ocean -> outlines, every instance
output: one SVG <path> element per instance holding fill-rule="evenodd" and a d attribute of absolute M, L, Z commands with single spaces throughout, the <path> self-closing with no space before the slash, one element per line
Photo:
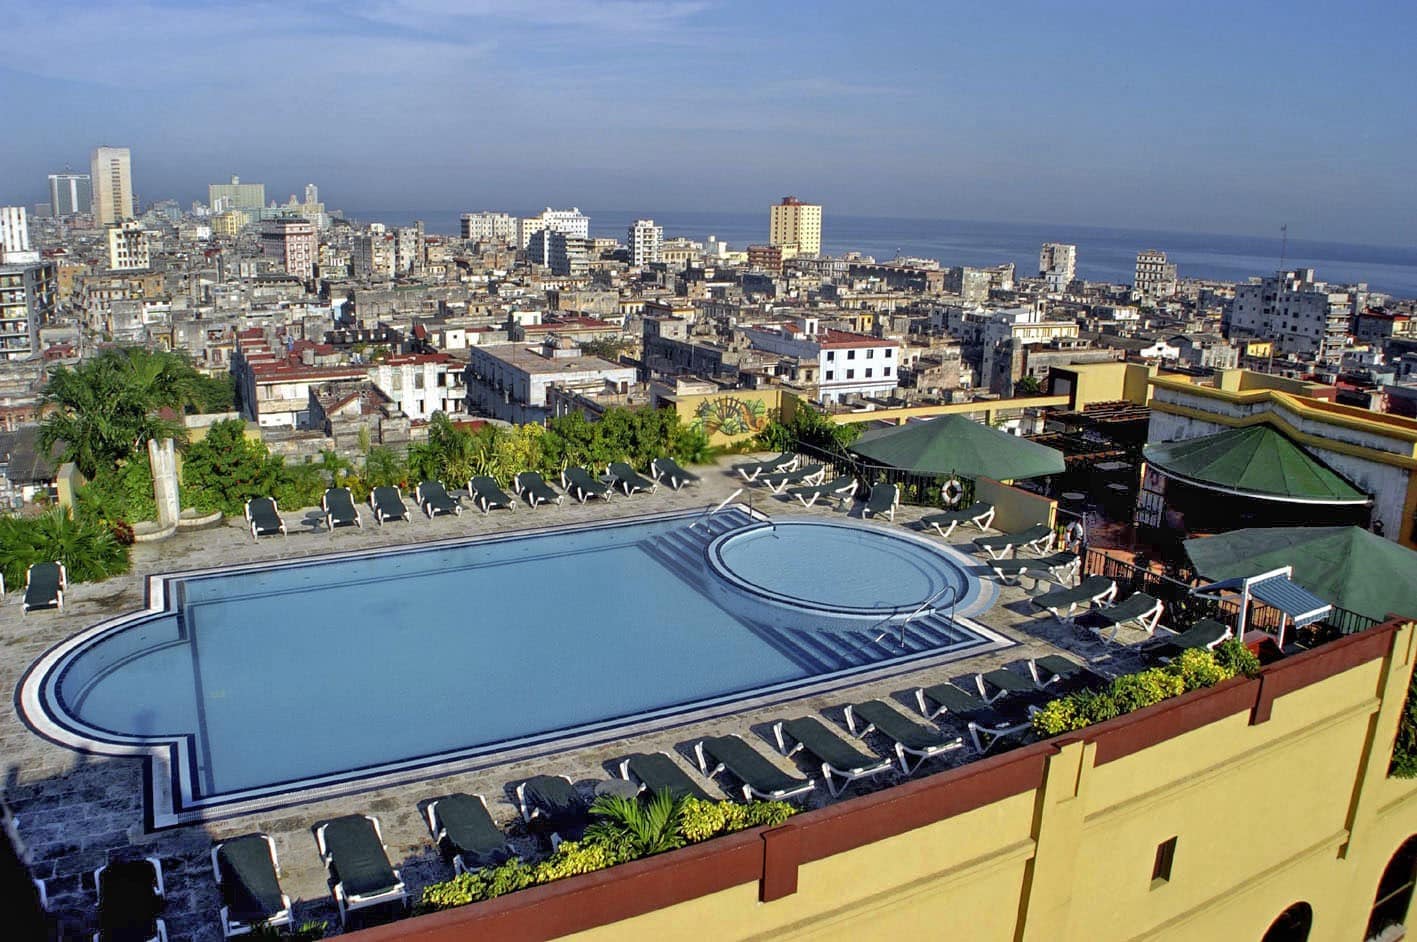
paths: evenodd
<path fill-rule="evenodd" d="M 1371 290 L 1403 298 L 1417 298 L 1417 249 L 1289 239 L 1286 248 L 1277 233 L 1270 237 L 1170 232 L 1048 224 L 909 219 L 836 215 L 823 211 L 823 252 L 834 256 L 853 250 L 883 261 L 900 255 L 936 259 L 943 265 L 989 266 L 1014 261 L 1020 275 L 1036 274 L 1040 244 L 1051 241 L 1077 244 L 1078 275 L 1085 280 L 1131 284 L 1137 251 L 1161 248 L 1178 267 L 1178 276 L 1233 281 L 1271 274 L 1280 268 L 1282 247 L 1284 268 L 1314 268 L 1319 279 L 1335 284 L 1366 283 Z M 653 214 L 667 237 L 681 236 L 701 241 L 712 235 L 738 249 L 767 240 L 767 208 L 758 213 L 670 212 Z M 369 210 L 346 213 L 350 218 L 404 226 L 421 217 L 429 233 L 457 235 L 461 211 L 421 213 Z M 583 209 L 590 218 L 591 235 L 624 239 L 629 223 L 645 214 L 624 211 Z"/>

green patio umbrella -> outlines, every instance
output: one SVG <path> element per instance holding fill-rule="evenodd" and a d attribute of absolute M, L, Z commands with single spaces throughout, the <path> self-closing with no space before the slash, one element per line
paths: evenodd
<path fill-rule="evenodd" d="M 1144 457 L 1152 468 L 1166 475 L 1206 489 L 1253 498 L 1296 503 L 1366 504 L 1370 498 L 1278 431 L 1265 424 L 1228 430 L 1215 434 L 1181 441 L 1149 444 L 1144 447 Z"/>
<path fill-rule="evenodd" d="M 1293 567 L 1292 580 L 1328 603 L 1379 621 L 1390 613 L 1417 618 L 1417 553 L 1358 527 L 1298 527 L 1246 528 L 1214 536 L 1188 539 L 1183 545 L 1199 575 L 1214 580 L 1254 575 L 1288 565 Z"/>
<path fill-rule="evenodd" d="M 866 432 L 849 449 L 875 463 L 922 474 L 957 475 L 1005 480 L 1025 479 L 1064 472 L 1065 464 L 1062 452 L 957 415 L 947 415 L 921 422 Z"/>

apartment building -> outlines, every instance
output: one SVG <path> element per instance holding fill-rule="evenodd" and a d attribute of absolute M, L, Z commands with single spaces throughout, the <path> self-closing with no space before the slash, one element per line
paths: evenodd
<path fill-rule="evenodd" d="M 569 210 L 554 210 L 548 207 L 538 215 L 518 220 L 517 233 L 518 245 L 524 249 L 528 247 L 533 236 L 538 232 L 548 229 L 581 239 L 589 239 L 589 219 L 576 208 Z"/>
<path fill-rule="evenodd" d="M 476 213 L 466 213 L 461 216 L 460 225 L 460 237 L 465 240 L 510 243 L 517 238 L 518 220 L 510 214 L 484 211 Z"/>
<path fill-rule="evenodd" d="M 1295 269 L 1237 286 L 1228 319 L 1229 336 L 1239 338 L 1253 337 L 1274 340 L 1276 354 L 1337 363 L 1348 338 L 1353 300 L 1348 290 L 1337 290 L 1316 279 L 1314 269 Z"/>
<path fill-rule="evenodd" d="M 625 393 L 636 381 L 636 367 L 613 364 L 601 358 L 584 355 L 576 344 L 567 338 L 549 337 L 538 347 L 515 344 L 470 347 L 465 376 L 468 412 L 516 423 L 543 423 L 551 416 L 549 390 L 553 385 L 568 390 L 594 391 L 610 387 Z"/>
<path fill-rule="evenodd" d="M 1043 244 L 1040 251 L 1039 275 L 1047 284 L 1048 290 L 1054 292 L 1063 292 L 1076 277 L 1076 260 L 1077 250 L 1076 245 L 1070 244 L 1049 242 Z"/>
<path fill-rule="evenodd" d="M 627 233 L 627 243 L 631 265 L 642 267 L 651 263 L 660 261 L 660 252 L 663 239 L 663 227 L 655 225 L 653 219 L 637 219 L 630 226 Z"/>
<path fill-rule="evenodd" d="M 149 233 L 135 222 L 128 221 L 116 226 L 109 227 L 106 234 L 107 238 L 109 269 L 114 271 L 137 270 L 151 268 Z"/>
<path fill-rule="evenodd" d="M 1140 251 L 1136 258 L 1133 289 L 1143 297 L 1158 298 L 1170 297 L 1176 293 L 1177 285 L 1177 270 L 1175 265 L 1168 263 L 1166 252 L 1154 249 Z"/>
<path fill-rule="evenodd" d="M 822 205 L 804 203 L 793 196 L 786 196 L 780 202 L 770 207 L 769 232 L 768 245 L 782 247 L 792 247 L 792 255 L 819 256 L 821 249 Z"/>
<path fill-rule="evenodd" d="M 264 257 L 276 259 L 286 273 L 304 279 L 312 278 L 318 251 L 318 236 L 315 224 L 302 218 L 278 218 L 263 222 L 261 233 L 261 249 Z"/>
<path fill-rule="evenodd" d="M 98 147 L 91 154 L 92 211 L 97 225 L 112 226 L 134 217 L 133 197 L 131 175 L 131 156 L 128 148 Z"/>
<path fill-rule="evenodd" d="M 818 318 L 803 316 L 785 324 L 743 328 L 744 334 L 755 348 L 783 356 L 792 357 L 807 365 L 815 365 L 819 389 L 819 400 L 823 403 L 840 402 L 854 395 L 872 396 L 889 394 L 898 384 L 899 344 L 893 340 L 832 329 L 820 329 Z"/>

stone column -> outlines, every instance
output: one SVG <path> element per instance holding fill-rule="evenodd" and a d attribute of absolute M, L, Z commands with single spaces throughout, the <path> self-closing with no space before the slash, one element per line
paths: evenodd
<path fill-rule="evenodd" d="M 161 441 L 149 440 L 148 445 L 158 520 L 159 525 L 164 528 L 176 525 L 180 514 L 180 501 L 173 439 L 169 438 Z"/>

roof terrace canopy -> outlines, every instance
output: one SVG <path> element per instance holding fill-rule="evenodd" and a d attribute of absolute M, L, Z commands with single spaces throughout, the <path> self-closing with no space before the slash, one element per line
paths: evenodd
<path fill-rule="evenodd" d="M 1164 475 L 1204 489 L 1258 499 L 1294 503 L 1367 504 L 1371 498 L 1269 425 L 1255 425 L 1188 440 L 1146 445 L 1143 451 L 1147 464 Z"/>
<path fill-rule="evenodd" d="M 1023 479 L 1061 473 L 1065 470 L 1064 456 L 1060 451 L 996 429 L 959 415 L 946 415 L 926 421 L 866 432 L 849 449 L 864 457 L 891 467 L 923 474 L 985 477 L 1000 481 Z"/>
<path fill-rule="evenodd" d="M 1298 527 L 1246 528 L 1215 536 L 1187 539 L 1183 546 L 1199 574 L 1213 580 L 1255 575 L 1285 565 L 1292 566 L 1292 580 L 1320 598 L 1370 619 L 1381 620 L 1391 613 L 1409 617 L 1417 616 L 1417 553 L 1359 527 Z"/>

